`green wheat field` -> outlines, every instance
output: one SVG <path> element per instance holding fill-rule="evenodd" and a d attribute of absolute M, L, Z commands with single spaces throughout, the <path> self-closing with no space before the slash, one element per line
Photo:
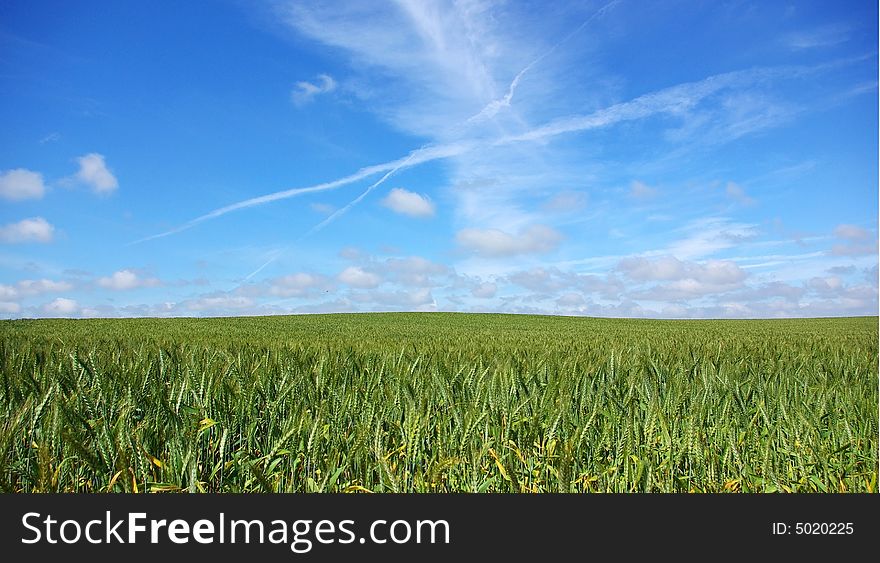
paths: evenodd
<path fill-rule="evenodd" d="M 689 321 L 629 320 L 488 314 L 392 313 L 200 319 L 38 320 L 0 321 L 0 489 L 7 492 L 846 492 L 877 492 L 878 475 L 878 321 L 877 317 L 797 320 Z"/>

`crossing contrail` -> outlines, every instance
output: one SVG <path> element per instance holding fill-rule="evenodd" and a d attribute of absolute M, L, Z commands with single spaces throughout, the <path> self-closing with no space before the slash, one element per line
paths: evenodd
<path fill-rule="evenodd" d="M 343 214 L 366 197 L 371 191 L 383 183 L 396 172 L 401 169 L 406 167 L 409 162 L 414 158 L 415 153 L 413 153 L 394 168 L 389 171 L 381 178 L 372 184 L 359 196 L 342 208 L 338 210 L 298 238 L 293 244 L 299 243 L 304 239 L 325 227 Z M 244 278 L 248 280 L 254 276 L 283 255 L 290 247 L 290 245 L 279 251 L 263 264 Z"/>
<path fill-rule="evenodd" d="M 354 173 L 339 179 L 306 187 L 284 190 L 252 198 L 218 208 L 167 231 L 139 239 L 129 244 L 136 244 L 176 234 L 189 229 L 203 222 L 220 217 L 234 211 L 253 207 L 310 193 L 320 192 L 335 189 L 356 182 L 383 172 L 396 171 L 430 161 L 447 158 L 459 155 L 470 149 L 474 143 L 466 143 L 461 142 L 442 145 L 431 145 L 414 150 L 404 157 L 385 163 L 362 168 Z"/>
<path fill-rule="evenodd" d="M 528 64 L 515 76 L 508 89 L 508 93 L 501 100 L 494 100 L 485 106 L 482 111 L 468 119 L 467 123 L 488 119 L 494 116 L 504 107 L 509 107 L 519 82 L 528 71 L 577 34 L 593 20 L 603 15 L 622 0 L 612 0 L 595 12 L 570 33 Z M 360 202 L 374 189 L 383 183 L 398 170 L 407 166 L 419 152 L 427 148 L 423 147 L 412 152 L 407 158 L 393 162 L 398 163 L 379 180 L 367 188 L 363 193 L 346 205 L 313 227 L 293 243 L 295 244 L 327 226 Z M 246 277 L 245 280 L 249 280 L 283 255 L 291 246 L 287 246 L 277 253 Z M 281 192 L 281 197 L 292 197 L 306 192 L 289 193 Z M 339 186 L 332 182 L 320 186 L 327 186 L 320 189 L 331 189 Z M 358 176 L 363 170 L 337 182 Z M 212 218 L 219 215 L 208 215 L 203 218 Z M 229 211 L 240 208 L 232 206 Z M 180 232 L 177 230 L 166 233 Z M 195 224 L 198 219 L 190 223 Z M 263 202 L 252 203 L 256 205 Z"/>
<path fill-rule="evenodd" d="M 502 136 L 493 140 L 468 140 L 424 147 L 411 151 L 407 156 L 388 162 L 363 168 L 354 173 L 339 179 L 311 186 L 280 191 L 230 204 L 195 218 L 173 229 L 129 243 L 135 244 L 164 237 L 187 230 L 203 222 L 240 210 L 305 194 L 335 189 L 383 172 L 387 175 L 355 200 L 354 205 L 394 172 L 428 162 L 458 156 L 476 149 L 525 142 L 539 141 L 565 134 L 609 127 L 617 123 L 637 120 L 664 113 L 679 113 L 724 90 L 769 80 L 800 77 L 825 70 L 828 64 L 810 67 L 799 66 L 761 67 L 713 75 L 697 81 L 680 84 L 644 94 L 635 98 L 596 110 L 588 114 L 571 115 L 551 121 L 518 134 Z M 314 228 L 311 232 L 327 224 L 332 216 Z M 350 204 L 336 213 L 341 213 L 350 208 Z"/>
<path fill-rule="evenodd" d="M 348 176 L 332 181 L 301 188 L 284 190 L 249 199 L 216 209 L 167 231 L 139 239 L 129 244 L 136 244 L 183 232 L 201 223 L 224 215 L 231 212 L 306 194 L 335 189 L 364 179 L 379 173 L 397 170 L 430 161 L 459 155 L 467 150 L 469 143 L 451 143 L 451 144 L 423 147 L 411 152 L 408 156 L 382 164 L 365 167 Z M 622 0 L 613 0 L 594 13 L 571 32 L 523 68 L 515 77 L 509 86 L 508 93 L 501 99 L 492 101 L 477 114 L 466 120 L 470 122 L 492 117 L 505 106 L 509 106 L 518 85 L 524 75 L 531 69 L 578 33 L 593 20 L 603 15 Z M 331 216 L 326 222 L 316 226 L 313 230 L 320 229 L 335 217 Z M 354 203 L 361 201 L 360 197 Z"/>

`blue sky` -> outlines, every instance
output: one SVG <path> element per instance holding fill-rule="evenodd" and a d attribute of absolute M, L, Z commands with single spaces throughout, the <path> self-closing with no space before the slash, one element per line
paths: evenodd
<path fill-rule="evenodd" d="M 870 2 L 526 2 L 401 0 L 397 2 L 4 2 L 0 13 L 0 317 L 204 316 L 362 311 L 483 311 L 624 317 L 709 318 L 877 315 L 878 109 L 877 5 Z"/>

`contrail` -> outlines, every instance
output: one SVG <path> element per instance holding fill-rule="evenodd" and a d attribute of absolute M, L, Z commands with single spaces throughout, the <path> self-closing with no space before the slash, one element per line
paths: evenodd
<path fill-rule="evenodd" d="M 406 158 L 377 181 L 372 184 L 359 196 L 342 208 L 338 210 L 318 224 L 294 241 L 294 244 L 301 242 L 302 240 L 323 228 L 348 211 L 352 207 L 365 198 L 370 192 L 383 183 L 396 172 L 401 169 L 406 167 L 410 161 L 414 158 L 417 151 L 415 151 Z M 263 264 L 254 271 L 244 278 L 248 280 L 276 260 L 288 250 L 291 246 L 287 246 L 279 251 Z"/>
<path fill-rule="evenodd" d="M 733 88 L 749 82 L 773 80 L 780 78 L 793 78 L 824 70 L 829 65 L 819 65 L 814 67 L 792 66 L 755 68 L 713 75 L 698 81 L 680 84 L 645 94 L 624 102 L 611 105 L 588 114 L 574 115 L 554 120 L 520 134 L 503 136 L 491 141 L 470 140 L 420 148 L 410 152 L 407 156 L 385 163 L 363 168 L 352 174 L 336 180 L 307 187 L 281 191 L 249 199 L 219 208 L 168 231 L 137 240 L 130 245 L 179 233 L 205 221 L 216 218 L 231 212 L 309 193 L 334 189 L 382 172 L 393 172 L 428 162 L 457 156 L 481 147 L 490 147 L 515 143 L 538 141 L 567 133 L 596 129 L 610 126 L 620 122 L 634 120 L 665 112 L 681 112 L 723 89 Z M 364 194 L 355 201 L 363 198 Z"/>
<path fill-rule="evenodd" d="M 340 179 L 307 187 L 285 190 L 249 199 L 217 209 L 189 221 L 180 226 L 161 233 L 136 240 L 129 244 L 137 244 L 179 233 L 195 226 L 202 222 L 219 217 L 231 212 L 305 194 L 334 189 L 369 177 L 379 173 L 417 165 L 429 161 L 455 156 L 464 152 L 469 148 L 467 144 L 454 143 L 452 144 L 423 147 L 413 151 L 406 157 L 382 164 L 366 167 Z M 501 99 L 492 101 L 477 114 L 468 119 L 468 123 L 492 117 L 504 107 L 509 106 L 518 85 L 524 75 L 537 64 L 577 34 L 593 20 L 603 15 L 622 0 L 613 0 L 592 14 L 575 29 L 523 68 L 515 77 L 509 86 L 508 93 Z"/>
<path fill-rule="evenodd" d="M 249 274 L 245 277 L 245 281 L 249 280 L 261 271 L 266 267 L 276 260 L 285 252 L 289 249 L 289 246 L 278 251 L 268 260 L 255 270 Z"/>
<path fill-rule="evenodd" d="M 320 223 L 316 225 L 302 236 L 301 239 L 306 237 L 318 231 L 336 219 L 362 200 L 374 189 L 383 183 L 396 172 L 402 168 L 406 167 L 408 163 L 412 160 L 414 154 L 412 154 L 400 164 L 388 172 L 380 179 L 371 185 L 359 196 L 342 208 L 336 211 Z"/>
<path fill-rule="evenodd" d="M 509 86 L 508 92 L 501 100 L 494 100 L 488 104 L 477 114 L 468 119 L 465 123 L 469 123 L 494 116 L 504 107 L 509 107 L 518 85 L 523 76 L 533 67 L 577 34 L 587 25 L 596 18 L 601 16 L 622 0 L 612 0 L 592 14 L 574 30 L 520 70 Z M 336 219 L 362 200 L 376 187 L 381 184 L 398 170 L 406 166 L 418 152 L 422 151 L 425 147 L 416 150 L 379 180 L 368 188 L 354 200 L 311 229 L 296 242 L 318 231 Z M 279 257 L 280 253 L 245 278 L 249 279 Z"/>
<path fill-rule="evenodd" d="M 577 34 L 593 20 L 604 15 L 609 10 L 622 0 L 613 0 L 600 8 L 584 21 L 575 29 L 540 55 L 519 71 L 510 84 L 506 95 L 502 98 L 491 101 L 479 112 L 468 119 L 466 123 L 470 123 L 492 118 L 502 109 L 510 106 L 517 87 L 523 76 L 537 64 L 550 55 L 557 49 Z"/>
<path fill-rule="evenodd" d="M 280 191 L 252 198 L 219 208 L 189 221 L 178 227 L 161 233 L 136 240 L 129 244 L 136 244 L 176 234 L 189 229 L 205 221 L 217 218 L 231 212 L 297 196 L 334 189 L 350 184 L 382 172 L 394 171 L 434 160 L 452 157 L 464 153 L 472 147 L 472 143 L 452 143 L 444 145 L 433 145 L 420 148 L 413 151 L 407 156 L 393 161 L 363 168 L 352 174 L 336 180 L 311 186 Z"/>

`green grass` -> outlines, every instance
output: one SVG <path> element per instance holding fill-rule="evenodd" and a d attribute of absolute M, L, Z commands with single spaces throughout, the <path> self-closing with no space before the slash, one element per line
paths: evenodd
<path fill-rule="evenodd" d="M 0 489 L 7 491 L 407 491 L 572 492 L 591 491 L 876 492 L 878 473 L 878 318 L 743 321 L 663 321 L 433 313 L 333 315 L 219 319 L 43 320 L 0 321 Z"/>

